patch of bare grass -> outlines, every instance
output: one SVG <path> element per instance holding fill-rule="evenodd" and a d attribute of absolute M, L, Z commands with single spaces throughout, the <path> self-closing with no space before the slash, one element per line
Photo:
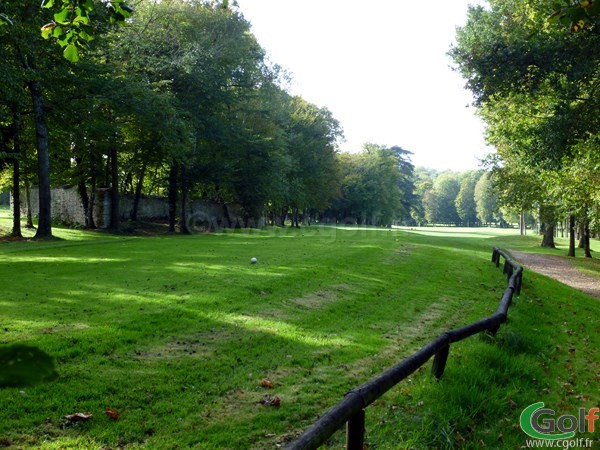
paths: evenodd
<path fill-rule="evenodd" d="M 292 299 L 289 301 L 296 305 L 311 309 L 320 308 L 338 300 L 341 293 L 347 292 L 352 290 L 352 286 L 348 284 L 339 284 L 327 289 L 315 291 L 298 298 Z"/>

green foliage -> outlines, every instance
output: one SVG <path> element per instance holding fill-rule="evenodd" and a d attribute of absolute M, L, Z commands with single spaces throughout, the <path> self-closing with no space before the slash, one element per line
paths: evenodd
<path fill-rule="evenodd" d="M 88 43 L 94 39 L 96 25 L 91 21 L 94 13 L 98 14 L 97 7 L 93 0 L 43 0 L 41 7 L 55 10 L 53 20 L 41 28 L 41 34 L 44 39 L 54 39 L 64 49 L 63 56 L 71 62 L 79 62 L 79 48 L 88 49 Z M 125 4 L 125 0 L 113 0 L 108 2 L 103 2 L 110 22 L 120 24 L 124 23 L 134 10 Z"/>
<path fill-rule="evenodd" d="M 548 21 L 553 24 L 559 23 L 563 26 L 567 27 L 573 32 L 578 32 L 591 27 L 596 24 L 600 15 L 600 5 L 597 1 L 589 0 L 580 0 L 566 5 L 557 4 L 553 13 L 549 16 Z"/>
<path fill-rule="evenodd" d="M 304 208 L 314 215 L 326 208 L 337 191 L 336 164 L 337 140 L 342 134 L 340 125 L 327 110 L 293 98 L 280 87 L 283 78 L 278 67 L 266 64 L 263 51 L 250 31 L 250 25 L 235 8 L 226 7 L 220 2 L 193 3 L 175 0 L 156 3 L 139 3 L 136 13 L 127 18 L 128 27 L 106 27 L 111 7 L 118 13 L 123 3 L 99 4 L 84 1 L 73 9 L 71 2 L 45 2 L 46 9 L 15 2 L 4 8 L 27 26 L 28 36 L 2 30 L 9 39 L 3 42 L 6 55 L 0 75 L 1 104 L 0 113 L 10 118 L 12 109 L 23 110 L 31 100 L 23 87 L 28 79 L 40 80 L 44 102 L 53 105 L 45 110 L 52 149 L 51 179 L 53 184 L 77 185 L 86 209 L 93 209 L 95 189 L 116 187 L 139 198 L 143 194 L 167 195 L 169 167 L 177 166 L 177 179 L 174 185 L 181 198 L 209 198 L 221 203 L 241 203 L 247 219 L 256 224 L 268 206 Z M 59 40 L 68 59 L 77 60 L 86 46 L 81 40 L 87 36 L 95 38 L 85 58 L 76 65 L 65 66 L 57 63 L 37 32 L 36 23 L 50 20 L 43 37 Z M 24 120 L 23 138 L 29 143 L 34 135 L 31 120 Z M 114 158 L 117 164 L 116 178 L 106 178 Z M 20 58 L 27 55 L 28 68 L 24 72 Z M 29 180 L 33 169 L 28 164 L 24 175 Z"/>
<path fill-rule="evenodd" d="M 498 0 L 491 3 L 490 8 L 471 8 L 467 24 L 457 32 L 457 43 L 450 53 L 476 98 L 479 112 L 487 125 L 487 141 L 496 148 L 496 155 L 489 158 L 499 192 L 499 203 L 522 210 L 552 207 L 559 215 L 551 215 L 556 219 L 574 214 L 584 217 L 588 215 L 597 191 L 595 164 L 583 168 L 581 162 L 591 160 L 582 154 L 590 151 L 600 132 L 600 122 L 598 118 L 597 69 L 600 59 L 598 34 L 592 29 L 583 33 L 570 33 L 559 27 L 549 25 L 547 20 L 549 11 L 555 11 L 552 20 L 561 22 L 576 31 L 596 20 L 598 13 L 598 2 L 585 1 L 558 5 L 545 1 L 533 3 Z"/>
<path fill-rule="evenodd" d="M 458 174 L 451 172 L 443 172 L 436 177 L 433 183 L 433 195 L 434 201 L 430 202 L 426 208 L 428 219 L 431 223 L 448 224 L 460 224 L 461 220 L 456 208 L 457 198 L 460 191 L 460 182 L 458 178 Z"/>
<path fill-rule="evenodd" d="M 404 206 L 403 200 L 412 198 L 414 188 L 412 182 L 412 173 L 413 167 L 408 158 L 410 153 L 397 146 L 389 148 L 385 146 L 373 144 L 365 144 L 362 152 L 355 154 L 343 154 L 339 156 L 341 190 L 340 197 L 325 215 L 332 215 L 340 221 L 382 226 L 390 226 L 395 222 L 409 216 L 409 212 Z"/>
<path fill-rule="evenodd" d="M 475 187 L 482 175 L 482 171 L 473 171 L 464 174 L 460 183 L 460 189 L 455 200 L 456 211 L 462 223 L 468 225 L 473 224 L 478 222 L 477 207 L 475 199 Z"/>
<path fill-rule="evenodd" d="M 490 173 L 486 172 L 480 177 L 475 186 L 474 193 L 474 198 L 476 205 L 477 216 L 482 223 L 491 223 L 497 217 L 498 209 L 498 195 L 493 186 Z"/>

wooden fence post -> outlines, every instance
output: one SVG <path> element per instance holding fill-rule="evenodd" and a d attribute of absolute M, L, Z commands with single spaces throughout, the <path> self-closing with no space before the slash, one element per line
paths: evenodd
<path fill-rule="evenodd" d="M 442 377 L 448 357 L 449 353 L 450 344 L 446 344 L 435 354 L 432 366 L 432 373 L 438 381 Z"/>
<path fill-rule="evenodd" d="M 346 442 L 346 450 L 363 450 L 364 445 L 365 425 L 365 410 L 361 409 L 358 413 L 349 419 L 347 423 Z"/>
<path fill-rule="evenodd" d="M 501 325 L 499 322 L 497 325 L 495 325 L 487 330 L 492 336 L 495 336 L 499 329 Z"/>
<path fill-rule="evenodd" d="M 507 281 L 509 281 L 513 274 L 513 266 L 510 264 L 509 263 L 506 270 L 507 276 Z"/>
<path fill-rule="evenodd" d="M 517 295 L 520 295 L 521 291 L 522 283 L 522 278 L 523 272 L 524 271 L 520 270 L 517 278 L 516 289 L 515 291 Z"/>

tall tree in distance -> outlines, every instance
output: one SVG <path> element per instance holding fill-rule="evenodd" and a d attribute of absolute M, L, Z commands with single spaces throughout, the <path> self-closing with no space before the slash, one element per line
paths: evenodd
<path fill-rule="evenodd" d="M 470 226 L 474 226 L 478 224 L 477 205 L 475 199 L 475 188 L 477 183 L 481 177 L 483 171 L 469 171 L 462 175 L 462 178 L 460 182 L 460 188 L 455 200 L 456 210 L 463 225 Z"/>
<path fill-rule="evenodd" d="M 474 198 L 476 205 L 477 216 L 482 224 L 489 224 L 495 221 L 498 210 L 498 204 L 497 206 L 498 196 L 494 188 L 490 172 L 485 172 L 476 183 L 474 191 Z"/>

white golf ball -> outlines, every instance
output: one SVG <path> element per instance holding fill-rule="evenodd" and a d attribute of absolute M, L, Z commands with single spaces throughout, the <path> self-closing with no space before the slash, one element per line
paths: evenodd
<path fill-rule="evenodd" d="M 252 257 L 251 259 L 251 263 L 253 264 L 257 263 L 257 259 L 256 257 Z"/>

